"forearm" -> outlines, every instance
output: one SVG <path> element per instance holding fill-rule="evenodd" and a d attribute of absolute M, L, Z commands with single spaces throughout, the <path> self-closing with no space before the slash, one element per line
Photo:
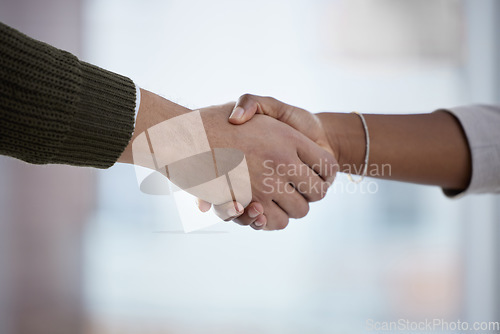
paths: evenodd
<path fill-rule="evenodd" d="M 428 114 L 406 115 L 383 115 L 365 114 L 370 136 L 370 157 L 368 165 L 368 176 L 401 181 L 435 185 L 450 189 L 465 189 L 469 183 L 471 172 L 471 160 L 467 140 L 459 123 L 452 115 L 443 111 Z M 318 114 L 333 150 L 336 152 L 341 171 L 356 174 L 362 173 L 365 154 L 366 140 L 360 117 L 354 114 L 323 113 Z"/>
<path fill-rule="evenodd" d="M 117 161 L 117 162 L 133 164 L 132 144 L 135 138 L 149 128 L 161 122 L 174 117 L 191 111 L 190 109 L 183 107 L 149 91 L 141 89 L 141 101 L 132 138 L 127 146 Z"/>

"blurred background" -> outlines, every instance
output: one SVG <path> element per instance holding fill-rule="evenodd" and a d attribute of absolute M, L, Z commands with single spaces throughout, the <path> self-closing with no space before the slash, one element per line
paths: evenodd
<path fill-rule="evenodd" d="M 260 232 L 223 222 L 197 233 L 184 234 L 172 198 L 141 194 L 131 166 L 117 165 L 106 171 L 60 166 L 34 166 L 0 156 L 0 333 L 51 333 L 367 333 L 367 320 L 383 321 L 441 319 L 448 321 L 500 321 L 500 268 L 499 264 L 500 204 L 499 196 L 479 195 L 450 200 L 438 188 L 371 180 L 354 187 L 342 175 L 323 201 L 312 204 L 310 214 L 279 232 Z M 120 0 L 0 0 L 0 20 L 31 36 L 67 50 L 96 65 L 128 76 L 141 86 L 191 109 L 231 101 L 246 92 L 271 96 L 312 111 L 357 111 L 377 113 L 417 113 L 469 103 L 500 103 L 500 1 L 490 0 L 295 0 L 284 1 Z"/>

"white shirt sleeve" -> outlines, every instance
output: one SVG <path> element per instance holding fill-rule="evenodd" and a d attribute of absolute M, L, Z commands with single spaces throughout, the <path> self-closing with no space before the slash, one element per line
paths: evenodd
<path fill-rule="evenodd" d="M 472 163 L 472 173 L 470 183 L 467 189 L 460 192 L 443 189 L 444 193 L 451 197 L 474 193 L 500 193 L 500 106 L 484 105 L 472 105 L 452 108 L 446 110 L 455 116 L 461 124 L 467 138 L 470 148 Z"/>
<path fill-rule="evenodd" d="M 136 92 L 135 112 L 135 121 L 137 120 L 137 117 L 140 105 L 141 99 L 141 94 L 140 87 L 138 85 L 134 83 L 135 84 Z M 134 124 L 135 127 L 135 122 Z"/>

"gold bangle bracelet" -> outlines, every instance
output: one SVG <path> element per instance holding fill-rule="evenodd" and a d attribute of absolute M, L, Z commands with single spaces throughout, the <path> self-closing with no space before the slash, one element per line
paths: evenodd
<path fill-rule="evenodd" d="M 349 172 L 347 175 L 348 179 L 352 182 L 356 183 L 357 184 L 361 182 L 367 174 L 368 169 L 368 165 L 370 148 L 370 140 L 368 128 L 364 115 L 356 111 L 351 112 L 357 114 L 360 118 L 361 119 L 365 134 L 366 140 L 366 151 L 365 155 L 363 172 L 359 178 L 355 180 Z"/>

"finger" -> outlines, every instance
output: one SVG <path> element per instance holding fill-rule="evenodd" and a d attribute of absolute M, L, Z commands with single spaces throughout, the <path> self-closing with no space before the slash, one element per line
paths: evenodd
<path fill-rule="evenodd" d="M 216 215 L 220 218 L 225 221 L 229 221 L 234 219 L 238 217 L 244 213 L 244 207 L 239 203 L 235 201 L 218 205 L 214 205 L 214 211 Z"/>
<path fill-rule="evenodd" d="M 289 106 L 271 97 L 265 97 L 248 94 L 243 94 L 238 100 L 229 118 L 229 122 L 235 124 L 243 124 L 249 120 L 257 113 L 264 114 L 280 120 L 285 109 L 284 106 L 290 107 Z"/>
<path fill-rule="evenodd" d="M 242 124 L 248 121 L 257 113 L 263 114 L 272 117 L 285 123 L 291 126 L 297 130 L 303 133 L 308 137 L 312 139 L 316 138 L 318 134 L 315 132 L 320 122 L 317 117 L 306 110 L 286 104 L 274 98 L 259 96 L 248 94 L 243 94 L 238 100 L 229 118 L 229 122 L 235 124 Z"/>
<path fill-rule="evenodd" d="M 264 211 L 262 204 L 258 202 L 253 202 L 245 209 L 244 213 L 234 220 L 237 223 L 241 225 L 251 225 L 255 224 L 258 229 L 262 229 L 264 226 L 260 223 L 262 223 L 262 219 L 258 219 L 263 215 Z"/>
<path fill-rule="evenodd" d="M 277 187 L 277 191 L 273 194 L 274 200 L 279 207 L 291 218 L 302 218 L 308 213 L 309 209 L 309 205 L 305 198 L 300 194 L 298 192 L 293 186 L 288 183 L 283 183 L 282 186 Z"/>
<path fill-rule="evenodd" d="M 328 184 L 327 187 L 333 183 L 339 166 L 334 156 L 306 137 L 302 134 L 298 132 L 299 141 L 297 147 L 297 154 L 300 160 L 315 172 L 322 180 Z"/>
<path fill-rule="evenodd" d="M 285 211 L 284 211 L 276 202 L 272 201 L 264 205 L 265 215 L 267 220 L 264 230 L 281 230 L 285 228 L 288 224 L 289 218 Z"/>
<path fill-rule="evenodd" d="M 257 101 L 254 96 L 249 94 L 244 95 L 240 96 L 229 118 L 229 122 L 235 124 L 242 124 L 246 122 L 252 118 L 258 111 L 259 107 Z"/>
<path fill-rule="evenodd" d="M 258 216 L 255 222 L 250 225 L 253 229 L 258 230 L 260 230 L 265 229 L 267 221 L 267 219 L 265 215 L 261 215 L 259 216 Z"/>
<path fill-rule="evenodd" d="M 209 211 L 211 207 L 211 203 L 210 203 L 199 198 L 196 198 L 196 202 L 198 207 L 200 211 L 204 213 L 205 212 Z"/>
<path fill-rule="evenodd" d="M 297 165 L 295 169 L 293 174 L 289 174 L 286 176 L 288 180 L 297 192 L 308 202 L 313 202 L 321 200 L 326 194 L 327 189 L 329 188 L 330 184 L 326 182 L 313 170 L 309 166 L 305 164 L 297 157 Z"/>

